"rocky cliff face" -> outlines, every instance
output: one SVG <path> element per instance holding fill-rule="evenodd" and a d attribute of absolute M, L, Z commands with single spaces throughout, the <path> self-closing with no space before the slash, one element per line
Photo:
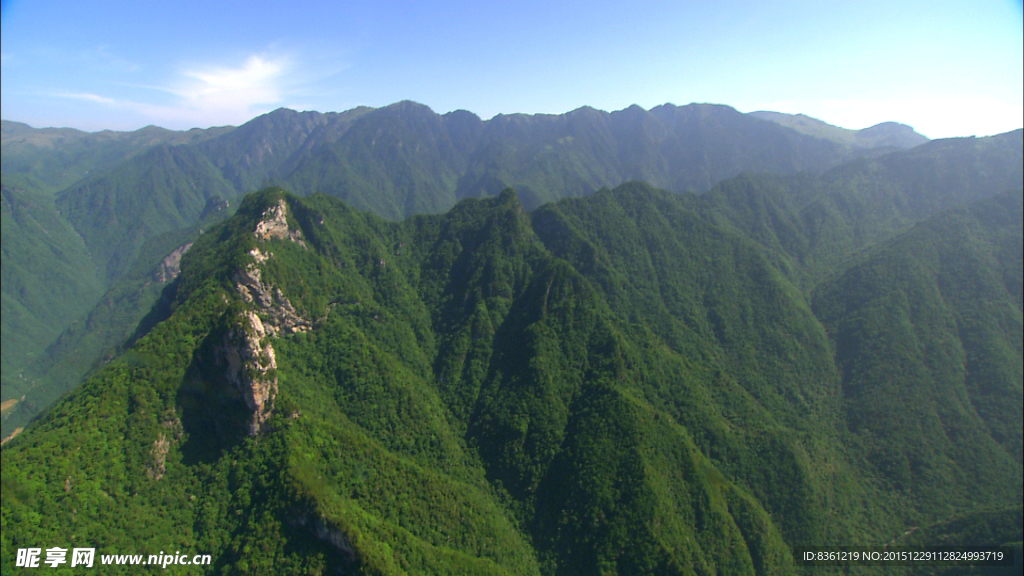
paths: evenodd
<path fill-rule="evenodd" d="M 252 414 L 249 430 L 252 435 L 260 434 L 273 411 L 274 401 L 278 389 L 276 355 L 269 338 L 283 334 L 308 331 L 312 326 L 311 322 L 299 315 L 292 304 L 280 289 L 264 281 L 262 277 L 261 265 L 273 256 L 271 252 L 258 247 L 251 250 L 252 261 L 243 269 L 236 272 L 233 277 L 236 289 L 244 301 L 252 305 L 253 309 L 243 313 L 225 336 L 223 354 L 227 364 L 227 380 L 241 395 Z M 291 229 L 287 220 L 287 205 L 283 199 L 265 211 L 254 232 L 255 237 L 262 242 L 276 239 L 289 240 L 306 247 L 301 230 Z"/>
<path fill-rule="evenodd" d="M 176 249 L 161 261 L 154 272 L 152 277 L 153 281 L 160 283 L 166 283 L 176 279 L 180 272 L 180 264 L 182 256 L 192 247 L 193 243 L 189 242 Z"/>
<path fill-rule="evenodd" d="M 241 395 L 252 414 L 249 426 L 249 433 L 256 436 L 263 430 L 273 411 L 274 401 L 278 391 L 277 368 L 275 350 L 269 341 L 266 329 L 260 318 L 255 312 L 247 311 L 226 335 L 223 350 L 223 355 L 227 363 L 227 380 Z"/>
<path fill-rule="evenodd" d="M 295 230 L 291 229 L 287 221 L 287 206 L 285 200 L 282 199 L 276 204 L 265 211 L 262 219 L 258 225 L 254 233 L 259 240 L 282 239 L 292 240 L 305 247 L 306 247 L 301 230 Z"/>
<path fill-rule="evenodd" d="M 274 336 L 284 333 L 304 332 L 311 328 L 311 322 L 299 315 L 291 303 L 281 290 L 263 281 L 259 265 L 271 258 L 271 254 L 255 247 L 250 253 L 254 260 L 245 268 L 234 273 L 235 288 L 246 302 L 254 305 L 268 333 Z"/>

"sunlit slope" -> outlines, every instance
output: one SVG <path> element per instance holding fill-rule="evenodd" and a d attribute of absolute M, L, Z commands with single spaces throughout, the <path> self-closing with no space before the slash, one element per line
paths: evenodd
<path fill-rule="evenodd" d="M 1019 497 L 1020 473 L 1010 446 L 994 427 L 1005 416 L 982 410 L 964 420 L 963 433 L 931 445 L 921 458 L 943 474 L 902 476 L 881 465 L 857 420 L 862 405 L 854 401 L 836 326 L 857 316 L 813 307 L 758 244 L 703 221 L 680 196 L 630 185 L 589 198 L 562 202 L 530 214 L 513 194 L 463 202 L 449 213 L 390 223 L 320 195 L 301 200 L 273 189 L 248 197 L 234 217 L 206 231 L 187 254 L 164 320 L 3 450 L 3 563 L 10 566 L 15 549 L 41 542 L 85 542 L 111 552 L 187 550 L 214 554 L 216 571 L 300 573 L 331 567 L 374 574 L 634 574 L 791 573 L 794 543 L 885 543 L 920 520 L 941 521 L 956 508 L 989 507 Z M 971 483 L 978 459 L 950 457 L 969 451 L 974 442 L 988 460 L 985 485 Z M 903 496 L 921 481 L 930 494 L 951 494 L 948 505 Z M 927 353 L 910 348 L 901 363 L 927 362 Z M 1012 375 L 992 368 L 996 380 L 1012 388 Z M 1004 352 L 997 329 L 990 345 Z"/>
<path fill-rule="evenodd" d="M 989 138 L 940 141 L 871 160 L 841 164 L 858 156 L 879 157 L 884 148 L 863 148 L 799 132 L 716 105 L 660 106 L 648 111 L 635 106 L 612 114 L 586 108 L 560 115 L 500 115 L 486 122 L 466 110 L 441 115 L 410 101 L 378 109 L 358 108 L 342 113 L 297 112 L 283 109 L 258 117 L 240 127 L 173 132 L 151 127 L 131 133 L 41 129 L 4 122 L 4 185 L 45 193 L 56 189 L 53 218 L 84 242 L 89 257 L 77 259 L 86 277 L 98 276 L 104 296 L 99 303 L 93 291 L 58 289 L 27 270 L 61 266 L 36 250 L 30 264 L 12 250 L 3 261 L 12 283 L 38 285 L 36 292 L 7 294 L 3 315 L 21 318 L 18 328 L 6 334 L 32 369 L 24 377 L 31 394 L 16 412 L 5 412 L 2 426 L 6 435 L 66 390 L 135 328 L 155 297 L 125 299 L 126 292 L 140 293 L 138 277 L 181 246 L 164 240 L 182 237 L 233 210 L 239 196 L 273 182 L 303 195 L 320 192 L 340 197 L 354 207 L 396 220 L 416 213 L 442 213 L 462 198 L 494 195 L 513 184 L 526 208 L 637 178 L 674 192 L 702 192 L 727 178 L 694 210 L 778 250 L 775 263 L 807 290 L 835 269 L 844 267 L 851 251 L 872 244 L 941 209 L 1002 190 L 1020 180 L 1020 131 Z M 55 301 L 48 317 L 24 315 L 32 300 Z M 154 246 L 165 251 L 151 259 Z"/>
<path fill-rule="evenodd" d="M 976 499 L 979 485 L 995 494 L 1003 493 L 992 505 L 1020 503 L 1022 484 L 1001 484 L 1000 478 L 1019 476 L 1022 457 L 1022 333 L 1021 292 L 1022 217 L 1020 189 L 931 218 L 865 256 L 864 260 L 815 290 L 813 307 L 835 343 L 837 369 L 841 370 L 844 401 L 851 431 L 874 469 L 913 503 L 951 513 Z"/>

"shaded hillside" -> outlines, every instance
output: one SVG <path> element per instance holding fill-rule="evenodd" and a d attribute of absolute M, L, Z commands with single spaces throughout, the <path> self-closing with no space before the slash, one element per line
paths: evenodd
<path fill-rule="evenodd" d="M 50 340 L 40 354 L 29 359 L 18 372 L 5 373 L 4 386 L 13 388 L 11 396 L 19 401 L 4 413 L 4 424 L 6 433 L 23 426 L 34 416 L 43 411 L 63 395 L 77 387 L 88 373 L 117 355 L 124 347 L 140 324 L 147 325 L 146 318 L 158 315 L 164 301 L 173 294 L 173 281 L 177 276 L 181 258 L 199 234 L 199 229 L 191 228 L 169 233 L 151 240 L 145 244 L 135 265 L 114 287 L 96 296 L 98 300 L 92 308 L 73 321 L 56 337 Z M 19 390 L 18 396 L 13 395 L 14 390 Z"/>
<path fill-rule="evenodd" d="M 1 201 L 2 214 L 2 295 L 3 301 L 2 328 L 2 365 L 4 400 L 20 398 L 27 390 L 18 384 L 17 374 L 27 367 L 36 354 L 58 336 L 63 328 L 87 312 L 95 303 L 102 291 L 102 283 L 92 266 L 87 247 L 71 226 L 58 213 L 51 197 L 31 193 L 3 184 Z"/>
<path fill-rule="evenodd" d="M 101 293 L 93 292 L 94 305 L 74 319 L 60 319 L 68 324 L 57 336 L 34 342 L 35 347 L 26 347 L 17 370 L 4 371 L 4 399 L 16 399 L 17 403 L 8 407 L 3 414 L 4 436 L 25 424 L 63 395 L 78 386 L 86 374 L 116 356 L 137 329 L 151 325 L 149 318 L 161 317 L 160 309 L 173 294 L 173 280 L 177 277 L 181 258 L 201 232 L 202 227 L 215 223 L 228 215 L 228 205 L 209 205 L 199 226 L 172 231 L 150 239 L 143 244 L 130 270 L 109 289 Z M 86 295 L 83 291 L 65 295 L 67 299 L 53 304 L 51 310 L 61 310 Z M 37 297 L 56 292 L 54 288 L 48 285 L 37 288 Z M 89 260 L 76 261 L 79 266 L 88 266 Z"/>
<path fill-rule="evenodd" d="M 1019 465 L 1024 459 L 1021 436 L 1024 426 L 1020 406 L 1024 402 L 1022 356 L 1022 256 L 1024 252 L 1021 193 L 1019 189 L 932 218 L 870 253 L 864 260 L 815 290 L 814 309 L 835 342 L 837 365 L 841 371 L 852 431 L 860 436 L 877 467 L 887 470 L 895 486 L 929 499 L 928 487 L 933 484 L 945 485 L 951 470 L 921 463 L 927 460 L 948 463 L 973 460 L 971 477 L 981 478 L 999 468 L 996 462 L 1008 456 Z M 910 411 L 885 399 L 897 395 L 915 408 Z M 928 449 L 941 451 L 941 458 L 928 454 Z"/>
<path fill-rule="evenodd" d="M 1004 296 L 1019 284 L 1020 202 L 1007 196 L 937 216 L 863 257 L 838 280 L 815 291 L 813 305 L 777 265 L 778 254 L 693 212 L 689 198 L 635 184 L 527 212 L 513 192 L 460 202 L 448 214 L 388 222 L 321 195 L 300 199 L 272 189 L 247 197 L 234 217 L 204 232 L 185 256 L 164 320 L 3 449 L 3 567 L 11 566 L 15 549 L 39 542 L 91 542 L 102 551 L 192 549 L 214 554 L 214 571 L 230 573 L 501 574 L 788 574 L 796 571 L 789 549 L 795 544 L 884 544 L 909 527 L 946 521 L 956 513 L 1020 504 L 1020 412 L 1001 411 L 986 399 L 1020 390 L 1020 301 Z M 888 394 L 882 411 L 867 388 L 905 385 L 888 376 L 935 374 L 945 396 L 925 402 L 915 394 Z M 889 302 L 908 320 L 881 327 L 893 353 L 870 358 L 876 302 Z M 973 261 L 967 269 L 935 267 L 944 239 L 965 241 L 951 264 Z M 921 434 L 899 436 L 908 413 L 921 420 Z M 989 297 L 992 308 L 981 315 L 959 303 Z M 891 298 L 910 289 L 944 298 Z M 937 418 L 946 434 L 926 434 Z M 957 345 L 971 370 L 958 369 Z M 963 282 L 977 271 L 986 281 Z"/>
<path fill-rule="evenodd" d="M 908 151 L 888 154 L 875 159 L 858 159 L 817 176 L 807 174 L 790 177 L 766 175 L 746 175 L 721 183 L 707 194 L 693 201 L 694 208 L 721 225 L 731 227 L 785 257 L 779 264 L 801 277 L 800 283 L 806 288 L 812 287 L 829 274 L 846 266 L 851 255 L 944 210 L 995 196 L 1007 190 L 1019 188 L 1024 176 L 1024 132 L 1019 130 L 996 136 L 933 141 Z"/>
<path fill-rule="evenodd" d="M 198 143 L 230 131 L 231 127 L 174 131 L 152 126 L 129 132 L 102 131 L 91 133 L 68 128 L 50 128 L 36 129 L 22 123 L 3 120 L 0 126 L 0 144 L 3 152 L 0 167 L 5 175 L 22 177 L 26 181 L 18 184 L 50 193 L 61 190 L 81 180 L 92 173 L 110 170 L 122 162 L 158 145 Z"/>

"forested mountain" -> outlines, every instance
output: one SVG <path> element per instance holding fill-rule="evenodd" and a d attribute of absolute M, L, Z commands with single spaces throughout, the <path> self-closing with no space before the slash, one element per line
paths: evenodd
<path fill-rule="evenodd" d="M 2 287 L 3 373 L 3 400 L 20 397 L 25 391 L 18 386 L 10 371 L 19 370 L 59 335 L 62 330 L 88 311 L 102 292 L 102 284 L 97 277 L 87 248 L 72 226 L 59 214 L 51 198 L 4 185 L 0 189 L 0 208 L 2 240 Z"/>
<path fill-rule="evenodd" d="M 788 177 L 769 175 L 746 175 L 723 182 L 691 205 L 710 219 L 750 237 L 785 258 L 780 264 L 805 277 L 799 283 L 809 290 L 826 275 L 842 267 L 851 255 L 945 209 L 970 203 L 1020 186 L 1024 176 L 1024 131 L 1018 130 L 992 137 L 937 140 L 904 152 L 888 154 L 875 159 L 859 159 L 830 170 L 819 176 L 805 174 Z"/>
<path fill-rule="evenodd" d="M 50 192 L 62 190 L 93 173 L 111 169 L 121 162 L 156 146 L 196 143 L 230 131 L 230 127 L 192 130 L 181 132 L 150 126 L 131 132 L 105 131 L 90 133 L 68 128 L 52 128 L 36 129 L 21 123 L 4 120 L 0 122 L 0 145 L 3 151 L 1 166 L 4 176 L 16 179 L 10 185 Z"/>
<path fill-rule="evenodd" d="M 234 217 L 208 228 L 181 259 L 181 273 L 132 346 L 3 449 L 3 567 L 10 566 L 17 547 L 84 542 L 110 552 L 186 550 L 213 554 L 213 572 L 415 574 L 790 574 L 798 571 L 790 547 L 800 544 L 885 544 L 910 531 L 938 541 L 965 534 L 1020 548 L 1022 397 L 1022 208 L 1020 188 L 945 209 L 854 254 L 826 275 L 803 263 L 800 252 L 743 229 L 739 210 L 718 210 L 722 194 L 743 184 L 741 178 L 698 198 L 634 183 L 528 210 L 514 192 L 462 201 L 447 213 L 389 222 L 321 194 L 301 199 L 274 188 L 246 197 Z M 800 285 L 819 275 L 824 278 L 808 291 Z"/>
<path fill-rule="evenodd" d="M 4 436 L 78 382 L 83 374 L 125 338 L 157 299 L 162 286 L 147 280 L 170 254 L 186 245 L 206 225 L 231 213 L 239 197 L 272 182 L 301 194 L 326 193 L 389 219 L 446 211 L 462 198 L 495 195 L 507 186 L 515 186 L 527 209 L 566 196 L 578 196 L 631 180 L 643 180 L 674 192 L 702 192 L 741 172 L 788 174 L 807 171 L 818 173 L 855 157 L 877 155 L 887 148 L 867 148 L 806 134 L 720 106 L 700 104 L 679 107 L 668 104 L 646 111 L 636 106 L 610 114 L 585 107 L 563 115 L 500 115 L 486 121 L 464 110 L 440 115 L 417 103 L 403 102 L 380 109 L 358 108 L 342 113 L 295 112 L 284 108 L 239 126 L 176 132 L 150 126 L 137 131 L 87 133 L 70 129 L 35 129 L 12 121 L 2 123 L 2 176 L 6 196 L 20 195 L 21 203 L 4 202 L 3 367 Z M 44 211 L 53 225 L 31 227 L 15 206 L 31 205 L 35 219 Z"/>
<path fill-rule="evenodd" d="M 459 198 L 493 195 L 509 185 L 520 191 L 528 208 L 566 196 L 583 195 L 630 180 L 641 180 L 677 192 L 703 192 L 719 181 L 742 172 L 792 173 L 828 169 L 859 154 L 860 150 L 806 135 L 739 113 L 729 107 L 708 105 L 660 106 L 648 112 L 636 107 L 611 114 L 585 108 L 561 115 L 500 115 L 486 122 L 465 111 L 439 115 L 419 104 L 403 102 L 380 109 L 357 109 L 341 114 L 300 113 L 283 109 L 258 118 L 244 126 L 195 145 L 162 145 L 130 158 L 112 170 L 93 175 L 58 194 L 56 203 L 94 252 L 106 277 L 112 281 L 123 274 L 133 255 L 111 245 L 110 234 L 123 232 L 134 241 L 124 244 L 129 248 L 148 238 L 193 223 L 210 198 L 232 199 L 273 181 L 303 194 L 321 192 L 342 198 L 354 206 L 393 219 L 448 210 Z"/>
<path fill-rule="evenodd" d="M 782 115 L 766 120 L 715 105 L 501 116 L 485 121 L 465 111 L 439 115 L 413 102 L 335 114 L 278 110 L 236 128 L 95 134 L 3 124 L 3 435 L 28 427 L 3 445 L 2 569 L 11 568 L 16 548 L 87 543 L 109 554 L 187 550 L 214 555 L 213 573 L 514 574 L 789 574 L 798 572 L 793 545 L 914 543 L 1009 544 L 1021 553 L 1024 254 L 1021 194 L 1024 133 L 924 142 L 903 127 L 883 125 L 855 133 Z"/>

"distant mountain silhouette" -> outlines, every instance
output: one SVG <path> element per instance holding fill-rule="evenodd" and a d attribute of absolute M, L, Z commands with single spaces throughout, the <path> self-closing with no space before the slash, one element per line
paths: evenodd
<path fill-rule="evenodd" d="M 770 121 L 793 129 L 803 134 L 826 139 L 835 142 L 860 148 L 877 148 L 908 149 L 927 142 L 928 138 L 918 133 L 909 126 L 893 122 L 884 122 L 871 127 L 859 130 L 853 130 L 837 127 L 803 114 L 790 114 L 767 111 L 749 112 L 750 116 Z"/>

